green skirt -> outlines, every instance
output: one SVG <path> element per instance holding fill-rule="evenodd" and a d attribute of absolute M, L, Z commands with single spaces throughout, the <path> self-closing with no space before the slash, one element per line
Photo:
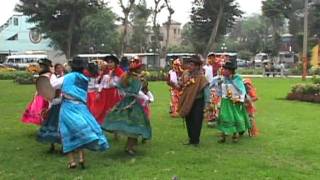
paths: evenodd
<path fill-rule="evenodd" d="M 136 138 L 140 136 L 145 139 L 151 139 L 152 133 L 150 122 L 145 113 L 140 103 L 136 101 L 134 97 L 125 97 L 119 104 L 115 106 L 105 119 L 103 126 L 102 124 L 102 129 L 103 129 L 110 132 L 116 132 L 127 136 Z"/>
<path fill-rule="evenodd" d="M 249 117 L 245 107 L 243 103 L 234 103 L 229 99 L 222 98 L 221 103 L 220 112 L 218 120 L 218 129 L 224 133 L 224 134 L 229 135 L 235 133 L 244 132 L 252 127 L 251 126 L 251 125 Z"/>

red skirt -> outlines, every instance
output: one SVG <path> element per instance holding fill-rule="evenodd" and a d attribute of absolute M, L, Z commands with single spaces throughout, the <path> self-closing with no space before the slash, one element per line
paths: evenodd
<path fill-rule="evenodd" d="M 38 125 L 41 125 L 43 118 L 43 116 L 44 112 L 48 110 L 48 108 L 49 104 L 47 100 L 45 100 L 42 96 L 38 95 L 36 95 L 32 101 L 28 106 L 24 113 L 22 118 L 22 122 L 27 123 Z"/>
<path fill-rule="evenodd" d="M 117 88 L 109 88 L 107 89 L 103 89 L 98 95 L 95 99 L 94 103 L 93 103 L 91 111 L 94 116 L 97 120 L 99 124 L 103 124 L 104 122 L 104 120 L 107 115 L 111 110 L 122 98 Z"/>
<path fill-rule="evenodd" d="M 92 114 L 95 107 L 95 103 L 97 95 L 97 92 L 93 91 L 89 92 L 88 91 L 87 98 L 87 105 L 90 112 L 91 112 Z"/>

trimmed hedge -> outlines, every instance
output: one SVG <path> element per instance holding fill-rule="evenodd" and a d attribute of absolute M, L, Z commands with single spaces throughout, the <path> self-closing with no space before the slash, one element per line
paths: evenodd
<path fill-rule="evenodd" d="M 18 77 L 20 76 L 24 77 L 28 75 L 32 75 L 31 74 L 25 71 L 13 71 L 11 72 L 0 72 L 0 80 L 14 80 Z"/>

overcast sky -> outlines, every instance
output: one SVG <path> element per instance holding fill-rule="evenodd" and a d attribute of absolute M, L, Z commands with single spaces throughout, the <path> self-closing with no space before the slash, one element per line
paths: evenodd
<path fill-rule="evenodd" d="M 191 11 L 192 1 L 194 0 L 171 0 L 172 5 L 175 10 L 175 14 L 173 15 L 173 19 L 179 22 L 184 23 L 188 22 L 190 13 Z M 15 4 L 19 2 L 19 0 L 2 0 L 2 3 L 0 7 L 0 25 L 1 25 L 6 22 L 6 20 L 12 16 L 14 14 L 15 14 L 14 10 Z M 263 0 L 236 0 L 239 4 L 240 5 L 240 9 L 245 12 L 245 15 L 249 15 L 253 13 L 257 13 L 261 14 L 261 1 Z M 109 0 L 111 6 L 114 12 L 115 12 L 120 15 L 121 15 L 121 11 L 119 6 L 117 2 L 119 1 L 117 0 Z M 162 10 L 164 11 L 159 15 L 159 22 L 161 23 L 166 21 L 167 19 L 167 14 L 166 10 Z M 153 5 L 153 0 L 147 0 L 148 7 Z M 125 3 L 128 0 L 124 0 Z"/>

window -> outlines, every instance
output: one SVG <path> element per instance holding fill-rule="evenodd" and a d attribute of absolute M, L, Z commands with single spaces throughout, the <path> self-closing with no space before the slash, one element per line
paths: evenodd
<path fill-rule="evenodd" d="M 174 34 L 176 34 L 176 29 L 174 29 Z"/>
<path fill-rule="evenodd" d="M 18 34 L 16 34 L 12 36 L 7 39 L 8 40 L 13 41 L 14 40 L 18 40 Z"/>
<path fill-rule="evenodd" d="M 15 62 L 16 64 L 24 62 L 21 60 L 23 59 L 17 58 L 19 59 L 15 59 Z"/>
<path fill-rule="evenodd" d="M 19 21 L 18 18 L 14 18 L 14 25 L 17 26 L 19 25 Z"/>

